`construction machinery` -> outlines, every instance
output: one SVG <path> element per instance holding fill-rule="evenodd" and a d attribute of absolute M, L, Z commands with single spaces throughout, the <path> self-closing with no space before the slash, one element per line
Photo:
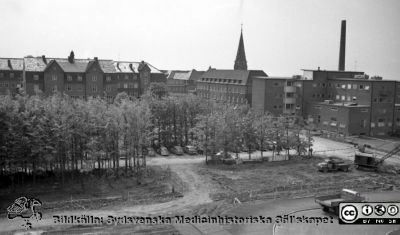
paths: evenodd
<path fill-rule="evenodd" d="M 343 160 L 338 158 L 331 157 L 327 159 L 326 159 L 322 162 L 318 163 L 317 168 L 318 166 L 318 170 L 324 172 L 324 173 L 328 172 L 337 171 L 343 171 L 347 172 L 349 169 L 351 164 L 347 163 Z"/>
<path fill-rule="evenodd" d="M 339 211 L 339 203 L 344 202 L 363 202 L 367 199 L 359 193 L 353 190 L 347 189 L 341 189 L 343 190 L 339 193 L 335 194 L 315 197 L 315 202 L 321 205 L 324 212 L 330 212 L 334 214 L 338 215 Z"/>
<path fill-rule="evenodd" d="M 387 153 L 382 157 L 377 157 L 375 153 L 369 152 L 366 151 L 366 146 L 359 147 L 359 149 L 355 154 L 354 164 L 356 169 L 361 169 L 365 168 L 370 169 L 377 171 L 380 166 L 382 165 L 385 160 L 400 152 L 400 144 L 397 144 L 391 151 Z"/>

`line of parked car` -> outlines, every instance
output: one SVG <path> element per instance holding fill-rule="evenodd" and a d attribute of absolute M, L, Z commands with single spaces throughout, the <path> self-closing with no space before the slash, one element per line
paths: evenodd
<path fill-rule="evenodd" d="M 203 154 L 205 152 L 203 148 L 199 147 L 200 146 L 189 145 L 182 147 L 178 145 L 168 148 L 162 145 L 156 145 L 153 147 L 148 147 L 147 150 L 147 155 L 151 157 L 157 156 L 155 155 L 158 154 L 162 156 L 168 156 L 171 154 L 169 153 L 176 155 L 182 155 L 185 153 L 190 155 Z M 265 143 L 263 147 L 261 149 L 258 145 L 250 147 L 250 153 L 254 152 L 258 150 L 263 151 L 271 151 L 275 149 L 274 143 Z M 237 148 L 234 150 L 229 151 L 233 153 L 247 152 L 249 151 L 248 146 L 242 145 Z M 211 155 L 215 155 L 221 151 L 217 151 L 212 153 L 211 150 L 208 150 L 208 154 Z"/>
<path fill-rule="evenodd" d="M 168 149 L 168 148 L 164 146 L 154 147 L 156 148 L 148 147 L 147 150 L 147 155 L 151 157 L 153 157 L 157 154 L 156 153 L 162 156 L 169 156 L 170 154 L 171 153 L 177 155 L 182 155 L 185 153 L 191 155 L 201 154 L 204 152 L 199 148 L 194 147 L 196 146 L 189 145 L 182 147 L 178 145 L 179 146 L 173 146 Z"/>

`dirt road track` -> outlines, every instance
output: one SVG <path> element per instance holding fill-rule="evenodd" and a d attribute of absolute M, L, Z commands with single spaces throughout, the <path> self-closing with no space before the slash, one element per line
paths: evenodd
<path fill-rule="evenodd" d="M 197 164 L 203 164 L 204 159 L 200 158 L 173 158 L 156 158 L 148 160 L 148 165 L 161 165 L 166 168 L 168 167 L 179 176 L 185 185 L 183 195 L 185 196 L 169 202 L 146 205 L 138 205 L 130 207 L 119 208 L 115 208 L 104 210 L 86 210 L 60 211 L 47 214 L 44 214 L 42 220 L 32 223 L 35 228 L 54 226 L 53 215 L 86 215 L 101 216 L 105 217 L 109 215 L 116 216 L 144 216 L 153 215 L 153 216 L 169 214 L 170 215 L 183 214 L 195 206 L 207 203 L 212 202 L 209 194 L 214 188 L 211 182 L 203 176 L 196 173 Z M 6 218 L 0 218 L 0 232 L 11 231 L 21 229 L 21 225 L 23 221 L 18 219 L 10 220 Z"/>

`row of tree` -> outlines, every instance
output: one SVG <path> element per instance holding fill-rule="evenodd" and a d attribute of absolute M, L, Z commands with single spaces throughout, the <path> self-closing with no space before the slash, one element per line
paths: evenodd
<path fill-rule="evenodd" d="M 151 131 L 151 111 L 146 102 L 134 101 L 129 100 L 127 94 L 121 93 L 112 105 L 101 99 L 91 99 L 87 100 L 73 99 L 65 95 L 57 94 L 51 97 L 27 96 L 1 96 L 0 105 L 0 154 L 1 174 L 20 172 L 33 173 L 34 182 L 37 172 L 59 172 L 63 182 L 65 171 L 78 171 L 89 168 L 112 168 L 118 173 L 121 156 L 125 156 L 125 170 L 132 169 L 139 173 L 141 168 L 146 163 L 143 151 L 150 143 Z"/>
<path fill-rule="evenodd" d="M 109 168 L 118 173 L 121 158 L 126 172 L 130 169 L 139 174 L 146 163 L 146 154 L 149 147 L 181 145 L 194 145 L 204 150 L 206 155 L 221 150 L 239 152 L 241 148 L 253 149 L 258 146 L 265 146 L 273 143 L 277 149 L 296 149 L 299 154 L 311 143 L 310 139 L 299 134 L 302 128 L 298 119 L 283 117 L 275 117 L 269 114 L 255 112 L 247 106 L 235 106 L 208 101 L 193 95 L 174 96 L 168 95 L 164 88 L 152 86 L 151 92 L 138 99 L 132 99 L 124 93 L 119 93 L 112 104 L 100 99 L 91 99 L 87 100 L 73 99 L 65 95 L 57 94 L 49 97 L 31 96 L 0 96 L 0 156 L 1 174 L 20 172 L 32 172 L 35 180 L 35 172 L 58 172 L 63 180 L 65 171 L 78 171 L 89 168 Z"/>

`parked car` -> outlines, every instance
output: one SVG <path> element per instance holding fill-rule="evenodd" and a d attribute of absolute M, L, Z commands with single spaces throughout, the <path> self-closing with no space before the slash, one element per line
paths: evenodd
<path fill-rule="evenodd" d="M 164 146 L 162 146 L 156 150 L 158 154 L 160 154 L 162 156 L 169 156 L 169 153 L 166 147 Z"/>
<path fill-rule="evenodd" d="M 183 155 L 183 151 L 181 146 L 174 146 L 170 148 L 170 152 L 176 155 Z"/>
<path fill-rule="evenodd" d="M 197 150 L 196 147 L 192 146 L 193 145 L 189 145 L 187 146 L 186 146 L 183 148 L 184 152 L 188 154 L 193 155 L 197 154 Z"/>
<path fill-rule="evenodd" d="M 232 165 L 230 164 L 234 164 L 236 163 L 236 159 L 228 152 L 220 151 L 214 155 L 214 158 L 221 160 L 222 160 L 222 163 Z"/>
<path fill-rule="evenodd" d="M 215 156 L 216 158 L 223 159 L 231 159 L 234 157 L 228 152 L 220 151 L 216 153 Z"/>

